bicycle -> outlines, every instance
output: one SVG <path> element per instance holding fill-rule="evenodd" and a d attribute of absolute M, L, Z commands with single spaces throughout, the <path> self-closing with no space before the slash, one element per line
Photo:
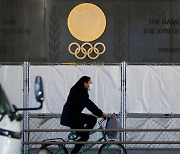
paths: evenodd
<path fill-rule="evenodd" d="M 68 151 L 66 147 L 66 144 L 59 144 L 61 145 L 55 144 L 42 144 L 38 153 L 39 154 L 68 154 Z M 107 143 L 109 144 L 102 144 L 99 149 L 98 152 L 98 154 L 127 154 L 127 152 L 123 145 L 119 144 L 109 143 L 111 144 Z M 68 142 L 68 141 L 72 140 L 75 141 L 78 137 L 76 133 L 74 132 L 70 132 L 67 139 L 65 140 L 61 138 L 47 139 L 42 141 L 45 142 L 55 142 L 59 140 Z M 88 144 L 83 146 L 79 153 L 81 154 L 82 153 L 89 151 L 95 144 Z M 106 132 L 101 131 L 101 137 L 96 141 L 107 141 L 109 140 L 107 136 Z M 105 119 L 103 119 L 98 122 L 99 127 L 97 128 L 100 129 L 104 129 L 103 124 L 104 121 L 105 123 Z M 93 131 L 89 133 L 91 135 L 95 133 L 95 131 Z"/>

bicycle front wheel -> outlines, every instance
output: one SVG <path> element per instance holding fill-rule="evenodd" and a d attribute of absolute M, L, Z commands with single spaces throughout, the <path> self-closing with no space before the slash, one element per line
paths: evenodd
<path fill-rule="evenodd" d="M 98 152 L 98 154 L 127 154 L 127 152 L 123 145 L 119 144 L 103 144 L 100 148 Z"/>
<path fill-rule="evenodd" d="M 38 152 L 38 154 L 68 154 L 68 151 L 66 147 L 62 145 L 43 145 L 45 146 L 41 148 Z"/>

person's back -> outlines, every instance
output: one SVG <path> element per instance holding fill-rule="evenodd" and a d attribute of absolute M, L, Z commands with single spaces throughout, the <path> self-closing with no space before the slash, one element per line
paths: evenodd
<path fill-rule="evenodd" d="M 99 117 L 104 113 L 89 99 L 89 97 L 87 91 L 84 90 L 79 92 L 75 95 L 68 99 L 63 108 L 63 110 L 61 118 L 61 124 L 67 126 L 72 127 L 79 126 L 78 122 L 79 123 L 81 123 L 81 114 L 84 109 L 85 108 L 86 108 L 90 111 L 95 115 Z"/>

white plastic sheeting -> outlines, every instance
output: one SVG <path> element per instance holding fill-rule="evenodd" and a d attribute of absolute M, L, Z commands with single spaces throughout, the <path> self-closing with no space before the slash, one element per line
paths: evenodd
<path fill-rule="evenodd" d="M 127 68 L 127 77 L 126 81 L 127 91 L 127 112 L 132 113 L 180 113 L 180 94 L 179 96 L 180 88 L 180 67 L 178 66 L 171 66 L 139 65 L 128 65 Z"/>
<path fill-rule="evenodd" d="M 70 89 L 82 76 L 86 75 L 91 77 L 93 85 L 93 90 L 89 91 L 90 99 L 102 110 L 107 113 L 120 113 L 121 90 L 120 92 L 121 81 L 120 66 L 118 65 L 102 65 L 98 66 L 90 65 L 64 65 L 42 66 L 37 66 L 39 65 L 33 66 L 33 64 L 30 68 L 30 101 L 29 103 L 31 108 L 37 106 L 34 95 L 34 80 L 37 75 L 41 76 L 43 80 L 45 93 L 45 99 L 43 108 L 40 112 L 39 110 L 36 112 L 43 113 L 61 113 L 63 106 L 65 103 Z M 88 112 L 86 109 L 84 112 Z"/>
<path fill-rule="evenodd" d="M 23 66 L 21 65 L 1 65 L 0 68 L 0 83 L 5 91 L 10 102 L 18 107 L 23 107 Z"/>
<path fill-rule="evenodd" d="M 119 113 L 121 108 L 121 70 L 120 65 L 101 65 L 99 66 L 91 65 L 29 65 L 30 83 L 30 88 L 29 107 L 37 107 L 38 105 L 35 99 L 34 92 L 34 81 L 36 76 L 39 75 L 43 78 L 45 94 L 45 100 L 42 110 L 32 111 L 29 112 L 48 113 L 61 113 L 70 89 L 82 75 L 86 75 L 91 77 L 93 84 L 93 90 L 89 92 L 91 101 L 94 101 L 97 106 L 107 113 Z M 171 113 L 180 114 L 180 97 L 179 93 L 180 89 L 180 66 L 145 65 L 127 65 L 126 70 L 126 111 L 130 113 Z M 10 101 L 14 104 L 19 107 L 23 106 L 23 65 L 2 65 L 0 68 L 0 82 L 6 93 Z M 149 118 L 126 118 L 126 128 L 162 128 L 166 129 L 171 128 L 179 128 L 179 119 Z M 127 132 L 126 137 L 126 141 L 156 141 L 154 140 L 163 141 L 178 141 L 180 134 L 177 132 L 173 133 L 157 132 L 145 132 L 135 133 Z M 127 145 L 127 147 L 139 147 L 146 148 L 151 147 L 153 148 L 158 146 L 162 148 L 179 147 L 179 145 Z M 51 122 L 49 126 L 53 127 Z"/>

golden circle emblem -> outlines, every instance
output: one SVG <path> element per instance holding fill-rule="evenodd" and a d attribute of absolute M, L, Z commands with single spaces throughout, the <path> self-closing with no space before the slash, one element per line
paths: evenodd
<path fill-rule="evenodd" d="M 68 48 L 68 51 L 72 54 L 78 59 L 83 59 L 87 57 L 91 59 L 95 59 L 105 52 L 106 48 L 104 44 L 100 42 L 94 44 L 93 46 L 90 42 L 95 40 L 99 38 L 104 32 L 106 27 L 106 18 L 102 10 L 97 6 L 93 4 L 89 3 L 83 3 L 74 7 L 69 14 L 67 22 L 68 28 L 72 36 L 79 40 L 83 42 L 86 42 L 81 45 L 75 42 L 71 43 Z M 73 52 L 71 48 L 71 47 L 73 46 L 77 48 Z M 102 51 L 101 51 L 97 48 L 101 45 Z M 86 48 L 89 47 L 88 49 Z"/>

